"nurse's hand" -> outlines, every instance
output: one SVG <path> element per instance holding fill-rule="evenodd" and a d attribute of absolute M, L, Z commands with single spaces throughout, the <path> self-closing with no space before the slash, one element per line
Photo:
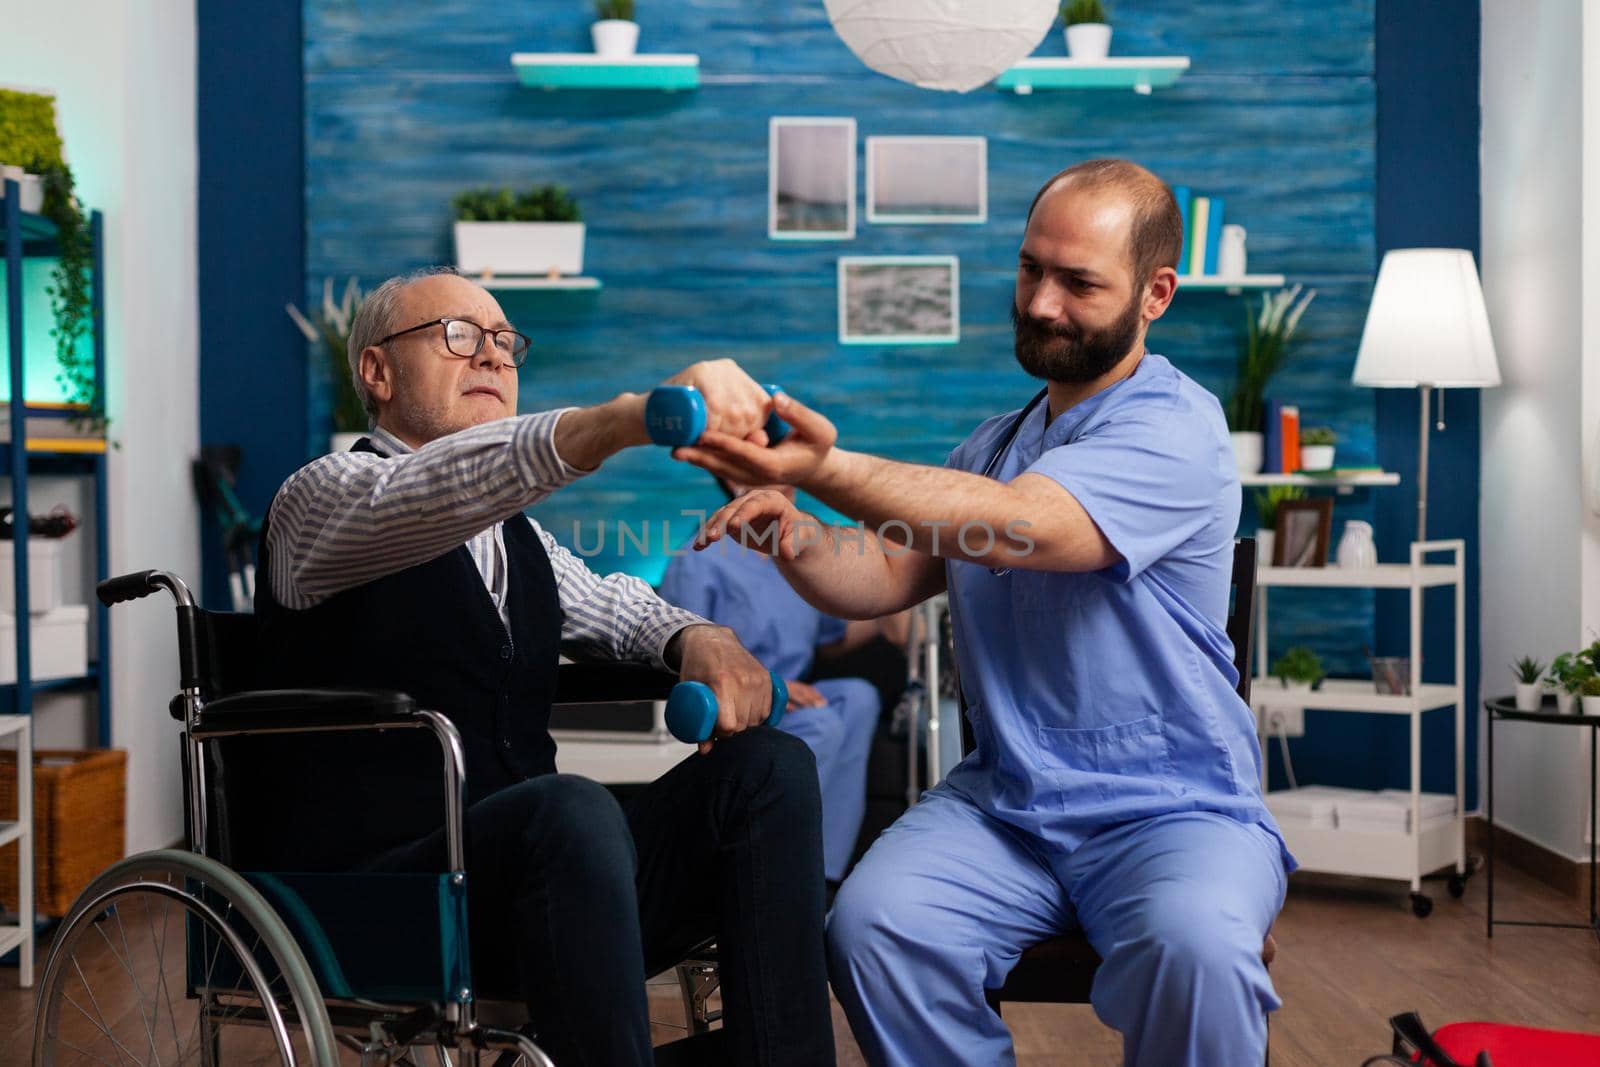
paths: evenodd
<path fill-rule="evenodd" d="M 790 711 L 801 708 L 826 706 L 828 702 L 827 698 L 813 686 L 798 680 L 791 680 L 786 683 L 788 690 L 788 702 L 786 710 Z"/>
<path fill-rule="evenodd" d="M 763 447 L 764 443 L 727 433 L 708 431 L 702 434 L 696 445 L 676 448 L 672 457 L 700 467 L 730 482 L 746 485 L 790 484 L 801 485 L 818 470 L 837 440 L 837 430 L 827 418 L 781 391 L 772 398 L 773 411 L 791 427 L 791 432 L 777 446 Z"/>
<path fill-rule="evenodd" d="M 693 625 L 680 630 L 669 644 L 667 660 L 671 663 L 676 652 L 680 680 L 702 682 L 712 689 L 717 699 L 718 715 L 712 738 L 727 737 L 763 723 L 770 712 L 772 684 L 771 675 L 742 645 L 731 629 L 712 625 Z M 709 752 L 713 741 L 708 740 L 699 744 L 701 754 Z"/>
<path fill-rule="evenodd" d="M 693 544 L 695 550 L 702 550 L 717 540 L 728 536 L 741 545 L 786 560 L 795 560 L 807 546 L 819 543 L 822 536 L 822 526 L 815 518 L 799 510 L 785 494 L 773 489 L 756 489 L 737 498 L 721 508 L 707 519 Z"/>

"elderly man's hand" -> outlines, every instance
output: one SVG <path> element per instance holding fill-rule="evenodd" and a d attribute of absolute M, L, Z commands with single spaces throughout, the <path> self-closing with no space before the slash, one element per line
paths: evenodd
<path fill-rule="evenodd" d="M 695 445 L 680 447 L 673 451 L 674 458 L 696 465 L 734 484 L 747 485 L 785 484 L 803 486 L 827 458 L 837 439 L 837 430 L 827 418 L 785 393 L 779 393 L 773 400 L 775 413 L 790 425 L 792 431 L 776 447 L 763 447 L 764 441 L 753 442 L 728 433 L 706 431 Z"/>
<path fill-rule="evenodd" d="M 663 384 L 694 387 L 705 401 L 707 416 L 706 431 L 764 446 L 767 442 L 764 426 L 772 407 L 772 399 L 763 387 L 746 373 L 734 360 L 725 358 L 696 363 L 667 379 Z"/>
<path fill-rule="evenodd" d="M 681 630 L 676 637 L 680 678 L 685 681 L 697 681 L 709 685 L 717 698 L 718 717 L 713 736 L 717 738 L 727 737 L 765 722 L 771 711 L 772 682 L 769 673 L 742 645 L 731 629 L 712 625 L 694 625 Z M 713 741 L 699 744 L 700 753 L 709 752 Z"/>

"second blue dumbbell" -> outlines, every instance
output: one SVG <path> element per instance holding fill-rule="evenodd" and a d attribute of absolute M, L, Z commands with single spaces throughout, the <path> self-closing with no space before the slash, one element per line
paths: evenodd
<path fill-rule="evenodd" d="M 709 686 L 699 682 L 680 682 L 673 687 L 668 697 L 665 716 L 668 729 L 680 741 L 693 744 L 711 739 L 715 729 L 718 713 L 718 703 L 714 692 Z M 786 683 L 776 674 L 769 672 L 771 683 L 771 709 L 765 724 L 775 726 L 780 722 L 787 705 L 788 695 Z"/>
<path fill-rule="evenodd" d="M 706 429 L 707 415 L 704 397 L 692 386 L 660 386 L 652 390 L 647 400 L 645 416 L 647 430 L 652 442 L 667 447 L 694 445 Z M 790 431 L 790 426 L 774 413 L 770 414 L 764 428 L 771 444 L 778 444 Z M 782 390 L 775 385 L 763 385 L 769 395 L 775 395 Z"/>

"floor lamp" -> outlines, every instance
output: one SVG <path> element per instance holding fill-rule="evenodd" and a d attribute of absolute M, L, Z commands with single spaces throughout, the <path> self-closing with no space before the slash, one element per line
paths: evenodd
<path fill-rule="evenodd" d="M 1501 381 L 1482 290 L 1471 253 L 1465 249 L 1397 249 L 1384 255 L 1373 293 L 1352 378 L 1354 384 L 1383 388 L 1420 388 L 1417 523 L 1416 541 L 1426 540 L 1429 435 L 1428 408 L 1433 389 L 1441 389 L 1437 428 L 1443 431 L 1443 388 L 1498 386 Z"/>

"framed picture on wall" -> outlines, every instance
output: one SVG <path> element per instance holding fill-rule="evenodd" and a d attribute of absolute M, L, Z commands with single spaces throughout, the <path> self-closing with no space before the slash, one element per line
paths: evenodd
<path fill-rule="evenodd" d="M 866 138 L 867 220 L 877 224 L 979 224 L 987 221 L 987 179 L 986 138 L 979 136 L 875 136 Z"/>
<path fill-rule="evenodd" d="M 843 240 L 855 237 L 856 163 L 856 123 L 852 118 L 771 117 L 769 125 L 769 238 L 801 240 Z"/>
<path fill-rule="evenodd" d="M 959 294 L 959 260 L 953 256 L 844 256 L 838 261 L 838 299 L 839 341 L 845 344 L 925 344 L 957 342 L 960 335 Z"/>
<path fill-rule="evenodd" d="M 1272 565 L 1284 567 L 1324 567 L 1328 558 L 1333 501 L 1327 497 L 1319 499 L 1286 501 L 1279 504 L 1276 518 L 1274 548 Z"/>

